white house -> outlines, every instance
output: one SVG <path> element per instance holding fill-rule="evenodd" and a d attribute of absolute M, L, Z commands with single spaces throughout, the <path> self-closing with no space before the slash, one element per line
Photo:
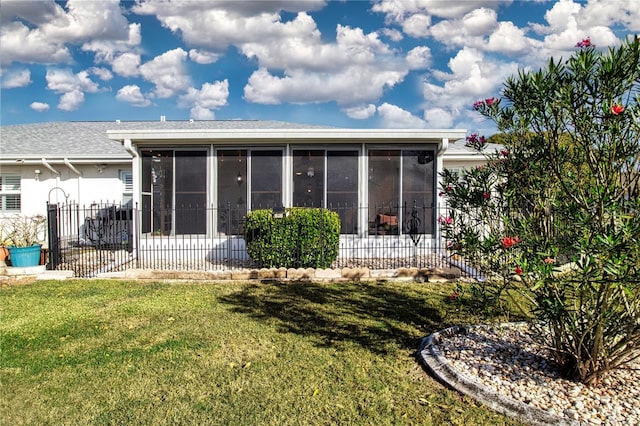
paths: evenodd
<path fill-rule="evenodd" d="M 131 198 L 131 156 L 122 145 L 107 138 L 106 131 L 116 123 L 96 122 L 54 122 L 33 124 L 0 126 L 0 198 L 2 215 L 20 213 L 25 215 L 46 214 L 46 202 L 59 203 L 70 201 L 85 204 L 101 201 L 117 202 L 126 201 Z"/>
<path fill-rule="evenodd" d="M 422 242 L 437 238 L 437 218 L 442 207 L 437 195 L 439 174 L 443 167 L 461 168 L 479 165 L 485 161 L 483 156 L 465 146 L 465 129 L 348 129 L 305 125 L 274 121 L 233 120 L 229 121 L 159 121 L 153 122 L 59 122 L 0 126 L 0 179 L 1 215 L 18 213 L 29 215 L 45 213 L 47 202 L 59 204 L 71 202 L 86 206 L 106 202 L 135 206 L 141 217 L 135 232 L 139 235 L 184 236 L 207 238 L 213 248 L 217 237 L 240 236 L 239 218 L 252 209 L 304 206 L 325 207 L 337 211 L 341 218 L 343 235 L 356 237 L 368 244 L 379 235 L 403 236 L 409 219 L 418 217 L 419 226 L 411 231 L 428 237 Z"/>

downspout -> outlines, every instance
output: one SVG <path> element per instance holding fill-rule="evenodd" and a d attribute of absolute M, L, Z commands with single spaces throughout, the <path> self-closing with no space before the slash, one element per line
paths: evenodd
<path fill-rule="evenodd" d="M 134 157 L 134 158 L 138 156 L 138 155 L 135 149 L 133 148 L 131 139 L 124 139 L 123 144 L 124 147 L 126 151 Z"/>
<path fill-rule="evenodd" d="M 133 239 L 131 246 L 132 252 L 134 259 L 131 260 L 138 259 L 138 251 L 141 226 L 141 217 L 138 213 L 137 207 L 141 201 L 141 175 L 140 171 L 141 167 L 139 157 L 135 149 L 132 144 L 132 140 L 127 138 L 123 140 L 123 146 L 128 153 L 132 156 L 131 167 L 133 182 L 132 206 L 136 215 L 138 220 L 133 220 L 132 224 L 133 228 L 130 234 Z"/>
<path fill-rule="evenodd" d="M 448 147 L 449 142 L 449 138 L 442 138 L 438 146 L 436 158 L 436 184 L 435 193 L 437 193 L 442 183 L 442 178 L 440 174 L 443 171 L 444 167 L 443 157 Z M 434 233 L 436 243 L 439 247 L 444 257 L 446 257 L 446 251 L 443 246 L 444 242 L 436 217 L 442 216 L 446 213 L 439 202 L 439 197 L 434 196 L 435 210 L 436 214 L 433 219 L 434 223 Z"/>
<path fill-rule="evenodd" d="M 80 171 L 67 159 L 69 158 L 64 158 L 64 164 L 73 172 L 78 176 L 77 183 L 77 201 L 80 205 L 81 201 L 81 195 L 82 179 L 82 175 Z"/>
<path fill-rule="evenodd" d="M 45 167 L 55 174 L 59 176 L 60 174 L 61 173 L 57 170 L 47 162 L 46 158 L 42 158 L 41 161 L 43 166 Z"/>
<path fill-rule="evenodd" d="M 134 207 L 141 202 L 140 196 L 141 192 L 140 171 L 141 168 L 138 154 L 135 148 L 133 147 L 131 139 L 123 139 L 123 146 L 128 153 L 132 156 L 131 166 L 131 170 L 133 179 L 133 197 L 132 201 Z"/>
<path fill-rule="evenodd" d="M 443 138 L 440 143 L 438 147 L 438 155 L 440 155 L 444 153 L 447 149 L 448 148 L 449 140 L 448 138 Z"/>
<path fill-rule="evenodd" d="M 82 173 L 67 159 L 69 158 L 64 158 L 64 164 L 76 174 L 76 175 L 81 176 L 82 176 Z"/>

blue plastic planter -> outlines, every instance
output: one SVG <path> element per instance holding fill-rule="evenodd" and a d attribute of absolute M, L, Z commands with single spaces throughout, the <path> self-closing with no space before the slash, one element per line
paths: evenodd
<path fill-rule="evenodd" d="M 28 247 L 7 247 L 12 267 L 25 267 L 38 266 L 40 262 L 41 250 L 41 245 L 35 245 Z"/>

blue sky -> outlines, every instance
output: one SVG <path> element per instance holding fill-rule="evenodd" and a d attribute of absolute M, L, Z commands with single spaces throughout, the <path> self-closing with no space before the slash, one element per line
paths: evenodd
<path fill-rule="evenodd" d="M 178 1 L 145 0 L 121 2 L 104 0 L 59 2 L 34 0 L 0 1 L 1 124 L 85 120 L 153 120 L 224 119 L 278 120 L 352 128 L 460 128 L 491 132 L 491 125 L 472 110 L 473 101 L 498 95 L 503 80 L 521 68 L 539 68 L 551 57 L 568 57 L 579 40 L 589 37 L 599 50 L 618 44 L 623 38 L 640 32 L 640 0 L 548 1 L 473 0 L 275 1 L 210 0 Z"/>

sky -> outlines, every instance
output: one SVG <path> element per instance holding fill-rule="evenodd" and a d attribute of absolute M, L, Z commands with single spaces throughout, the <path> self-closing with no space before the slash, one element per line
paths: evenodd
<path fill-rule="evenodd" d="M 539 69 L 551 58 L 566 58 L 577 49 L 576 43 L 588 37 L 599 51 L 620 44 L 625 38 L 640 33 L 640 0 L 547 1 L 483 0 L 378 0 L 371 1 L 211 0 L 139 0 L 135 1 L 87 0 L 51 1 L 31 0 L 0 0 L 0 125 L 54 121 L 160 120 L 162 115 L 168 120 L 272 120 L 350 128 L 452 128 L 491 132 L 492 125 L 471 108 L 475 101 L 499 95 L 504 79 L 523 69 Z"/>

